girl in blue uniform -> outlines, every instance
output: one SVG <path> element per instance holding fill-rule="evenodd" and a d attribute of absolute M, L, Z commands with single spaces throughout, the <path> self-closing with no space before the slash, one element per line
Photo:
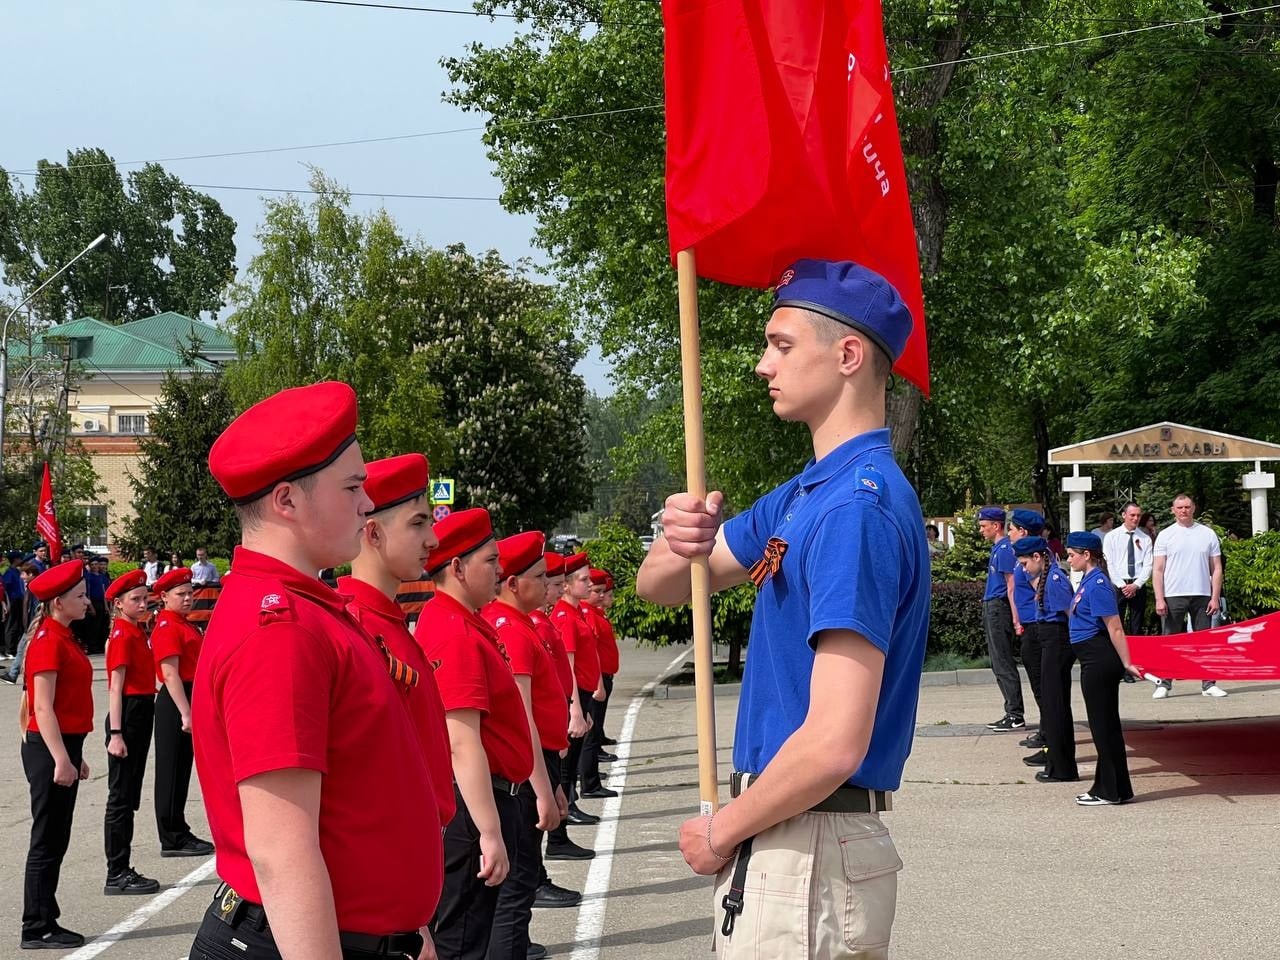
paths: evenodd
<path fill-rule="evenodd" d="M 1125 803 L 1133 797 L 1118 706 L 1119 686 L 1126 671 L 1141 678 L 1142 670 L 1130 662 L 1127 641 L 1120 622 L 1115 590 L 1106 572 L 1101 540 L 1096 534 L 1073 530 L 1066 542 L 1068 562 L 1072 570 L 1084 574 L 1069 608 L 1069 637 L 1073 651 L 1081 664 L 1081 684 L 1091 732 L 1097 754 L 1095 780 L 1089 792 L 1077 796 L 1076 802 L 1084 807 Z"/>
<path fill-rule="evenodd" d="M 1071 697 L 1072 668 L 1076 658 L 1069 640 L 1067 619 L 1072 599 L 1072 590 L 1068 576 L 1056 562 L 1053 550 L 1044 537 L 1027 535 L 1013 544 L 1016 561 L 1033 590 L 1034 615 L 1029 629 L 1034 629 L 1040 652 L 1040 731 L 1043 741 L 1042 748 L 1023 760 L 1030 766 L 1045 766 L 1035 777 L 1040 782 L 1078 781 Z"/>

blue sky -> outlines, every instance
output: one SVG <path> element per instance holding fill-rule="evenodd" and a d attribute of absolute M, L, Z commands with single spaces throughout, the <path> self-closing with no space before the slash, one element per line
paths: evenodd
<path fill-rule="evenodd" d="M 513 34 L 512 24 L 478 17 L 332 6 L 283 0 L 60 1 L 17 5 L 5 13 L 6 52 L 0 68 L 8 92 L 0 135 L 0 164 L 8 170 L 28 170 L 42 157 L 64 162 L 68 148 L 99 146 L 121 163 L 478 127 L 484 119 L 441 102 L 449 83 L 439 59 L 463 53 L 468 42 L 501 43 Z M 376 143 L 163 163 L 188 183 L 203 184 L 237 222 L 237 260 L 241 268 L 258 249 L 254 234 L 262 215 L 262 195 L 258 191 L 212 189 L 212 185 L 305 189 L 311 163 L 354 191 L 378 194 L 423 194 L 497 198 L 500 188 L 476 131 Z M 400 199 L 374 196 L 352 198 L 355 209 L 386 208 L 406 232 L 436 246 L 460 241 L 476 252 L 494 247 L 507 259 L 541 256 L 531 247 L 533 220 L 505 213 L 497 202 Z M 592 390 L 611 393 L 605 364 L 594 349 L 579 368 Z M 467 0 L 434 0 L 420 5 L 469 9 Z"/>

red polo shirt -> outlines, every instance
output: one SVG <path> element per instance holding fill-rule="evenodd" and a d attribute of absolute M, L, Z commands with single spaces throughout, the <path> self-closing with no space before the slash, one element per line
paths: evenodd
<path fill-rule="evenodd" d="M 600 681 L 600 665 L 594 636 L 586 621 L 582 611 L 562 598 L 556 603 L 551 612 L 551 621 L 561 638 L 567 653 L 572 655 L 576 686 L 591 693 L 598 688 Z"/>
<path fill-rule="evenodd" d="M 596 640 L 601 672 L 611 676 L 616 675 L 620 667 L 620 654 L 615 633 L 609 620 L 601 609 L 592 605 L 582 607 L 593 630 Z"/>
<path fill-rule="evenodd" d="M 154 695 L 156 691 L 156 667 L 147 638 L 140 626 L 124 617 L 117 617 L 113 622 L 106 649 L 106 664 L 108 675 L 120 667 L 125 667 L 123 694 L 128 695 Z"/>
<path fill-rule="evenodd" d="M 507 655 L 489 624 L 445 592 L 438 590 L 421 614 L 414 637 L 422 644 L 429 661 L 436 665 L 436 676 L 445 710 L 476 709 L 481 713 L 480 732 L 491 773 L 516 783 L 528 780 L 533 770 L 533 746 L 523 700 L 508 663 Z"/>
<path fill-rule="evenodd" d="M 30 713 L 27 729 L 31 732 L 38 732 L 33 684 L 33 679 L 37 674 L 51 672 L 55 674 L 54 711 L 61 732 L 67 734 L 87 734 L 93 730 L 92 666 L 70 629 L 47 615 L 27 645 L 23 667 Z"/>
<path fill-rule="evenodd" d="M 372 585 L 349 576 L 338 579 L 338 591 L 353 598 L 348 610 L 370 635 L 385 642 L 392 655 L 419 673 L 420 680 L 416 687 L 397 684 L 413 717 L 425 751 L 435 793 L 440 824 L 449 824 L 457 810 L 453 785 L 451 750 L 443 706 L 432 668 L 420 647 L 407 628 L 403 612 L 397 603 Z"/>
<path fill-rule="evenodd" d="M 573 670 L 566 653 L 563 641 L 547 615 L 541 610 L 535 610 L 530 614 L 530 618 L 543 641 L 549 646 L 565 698 L 572 698 L 575 684 Z"/>
<path fill-rule="evenodd" d="M 164 679 L 161 669 L 162 660 L 172 657 L 178 657 L 179 676 L 183 683 L 189 683 L 194 681 L 203 640 L 201 633 L 182 614 L 162 609 L 157 615 L 157 619 L 151 635 L 151 647 L 157 681 L 163 685 Z"/>
<path fill-rule="evenodd" d="M 390 676 L 385 656 L 346 611 L 348 600 L 319 581 L 267 556 L 238 547 L 206 634 L 196 682 L 201 691 L 192 704 L 195 758 L 221 877 L 250 902 L 262 900 L 246 847 L 237 785 L 256 775 L 287 768 L 322 772 L 318 841 L 332 886 L 340 930 L 378 935 L 417 930 L 433 916 L 443 881 L 441 831 L 433 816 L 435 792 L 421 739 Z"/>
<path fill-rule="evenodd" d="M 521 611 L 501 600 L 496 600 L 482 610 L 482 616 L 494 629 L 507 652 L 513 675 L 530 677 L 533 719 L 538 729 L 541 749 L 558 751 L 568 747 L 567 729 L 568 717 L 563 690 L 551 651 L 540 637 L 531 619 Z"/>

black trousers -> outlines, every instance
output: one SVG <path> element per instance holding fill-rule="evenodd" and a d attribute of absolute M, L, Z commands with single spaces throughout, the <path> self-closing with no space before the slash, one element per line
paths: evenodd
<path fill-rule="evenodd" d="M 156 818 L 161 849 L 178 848 L 192 836 L 185 814 L 194 757 L 192 736 L 181 731 L 181 715 L 166 687 L 161 686 L 155 701 L 155 774 L 154 797 Z M 183 683 L 189 703 L 192 693 L 192 684 Z"/>
<path fill-rule="evenodd" d="M 430 927 L 439 960 L 482 960 L 488 956 L 500 888 L 487 886 L 477 875 L 480 869 L 480 834 L 455 783 L 457 812 L 444 833 L 444 881 L 440 901 Z M 518 798 L 495 789 L 494 796 L 512 874 L 520 870 L 518 838 L 520 813 Z"/>
<path fill-rule="evenodd" d="M 570 737 L 567 756 L 561 762 L 561 784 L 569 801 L 573 803 L 578 798 L 577 784 L 586 738 L 576 738 Z M 579 702 L 583 709 L 584 715 L 591 715 L 592 692 L 578 688 Z"/>
<path fill-rule="evenodd" d="M 1002 596 L 995 599 L 983 602 L 983 622 L 993 671 L 1003 698 L 1005 714 L 1020 719 L 1024 718 L 1024 704 L 1021 681 L 1014 655 L 1014 638 L 1012 613 L 1006 598 Z"/>
<path fill-rule="evenodd" d="M 1072 668 L 1077 658 L 1069 639 L 1067 623 L 1043 622 L 1037 625 L 1040 629 L 1041 657 L 1040 730 L 1045 739 L 1048 750 L 1045 772 L 1050 776 L 1070 780 L 1078 778 L 1076 757 L 1074 723 L 1071 699 L 1072 685 Z"/>
<path fill-rule="evenodd" d="M 606 736 L 605 727 L 605 720 L 614 685 L 614 675 L 608 674 L 602 674 L 602 678 L 606 695 L 605 700 L 599 704 L 599 712 L 597 724 L 598 728 L 598 736 L 602 739 Z"/>
<path fill-rule="evenodd" d="M 10 599 L 9 613 L 4 619 L 3 649 L 6 656 L 14 656 L 24 631 L 23 610 L 26 600 L 25 594 L 22 598 Z"/>
<path fill-rule="evenodd" d="M 130 867 L 131 847 L 134 830 L 134 814 L 140 807 L 143 782 L 153 731 L 156 698 L 152 695 L 128 695 L 123 697 L 121 730 L 127 751 L 125 759 L 107 755 L 108 789 L 104 820 L 104 842 L 108 877 L 118 876 Z M 110 729 L 109 715 L 103 729 Z M 109 733 L 105 739 L 110 742 Z"/>
<path fill-rule="evenodd" d="M 539 831 L 537 851 L 538 877 L 536 886 L 551 883 L 543 856 L 543 840 L 548 837 L 562 841 L 569 840 L 566 827 L 562 824 L 546 835 Z M 544 760 L 546 764 L 549 778 L 553 786 L 560 783 L 560 768 L 563 761 L 560 757 L 558 751 L 543 750 Z"/>
<path fill-rule="evenodd" d="M 540 878 L 542 864 L 541 849 L 543 834 L 537 827 L 538 816 L 536 796 L 531 784 L 526 781 L 517 797 L 517 827 L 516 838 L 517 856 L 513 857 L 511 871 L 499 890 L 487 960 L 527 960 L 533 904 Z"/>
<path fill-rule="evenodd" d="M 1091 733 L 1097 754 L 1095 781 L 1089 792 L 1098 797 L 1117 802 L 1132 799 L 1133 793 L 1127 763 L 1127 757 L 1119 711 L 1119 687 L 1125 671 L 1119 656 L 1107 635 L 1100 633 L 1087 640 L 1073 644 L 1081 665 L 1081 683 Z"/>
<path fill-rule="evenodd" d="M 1145 586 L 1137 590 L 1132 597 L 1127 597 L 1117 589 L 1117 601 L 1120 619 L 1126 634 L 1131 635 L 1146 635 L 1144 620 L 1146 608 L 1147 590 Z"/>
<path fill-rule="evenodd" d="M 602 786 L 599 769 L 599 753 L 603 747 L 601 742 L 603 714 L 602 712 L 603 702 L 592 699 L 593 692 L 580 691 L 580 695 L 586 695 L 582 702 L 586 706 L 588 714 L 592 719 L 592 724 L 583 740 L 581 751 L 578 757 L 578 774 L 580 787 L 583 792 L 594 790 Z"/>
<path fill-rule="evenodd" d="M 1041 716 L 1041 726 L 1043 727 L 1044 709 L 1042 699 L 1042 647 L 1046 624 L 1039 622 L 1023 624 L 1023 633 L 1021 639 L 1021 658 L 1027 672 L 1034 699 Z"/>
<path fill-rule="evenodd" d="M 281 956 L 269 926 L 259 926 L 246 920 L 240 920 L 233 926 L 223 921 L 219 913 L 219 899 L 215 898 L 207 910 L 189 954 L 189 960 L 281 960 Z M 342 954 L 344 960 L 371 960 L 377 956 L 382 959 L 408 957 L 408 954 L 395 954 L 375 953 L 343 947 Z M 415 953 L 411 960 L 418 960 Z"/>
<path fill-rule="evenodd" d="M 62 862 L 69 845 L 79 780 L 66 788 L 53 782 L 55 761 L 39 733 L 28 731 L 21 747 L 23 768 L 30 787 L 32 822 L 29 849 L 25 866 L 22 935 L 24 939 L 37 939 L 52 929 L 60 915 L 56 894 Z M 73 766 L 78 769 L 82 759 L 85 734 L 64 734 L 63 741 Z"/>

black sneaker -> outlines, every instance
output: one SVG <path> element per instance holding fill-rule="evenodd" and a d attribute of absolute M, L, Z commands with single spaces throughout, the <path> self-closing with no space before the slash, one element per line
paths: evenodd
<path fill-rule="evenodd" d="M 602 762 L 615 762 L 619 758 L 614 754 L 602 749 L 603 750 L 598 751 L 598 759 Z"/>
<path fill-rule="evenodd" d="M 578 906 L 582 900 L 582 893 L 561 887 L 547 880 L 538 886 L 533 904 L 534 908 L 566 908 Z"/>
<path fill-rule="evenodd" d="M 1042 767 L 1047 765 L 1047 748 L 1043 748 L 1030 755 L 1023 758 L 1023 763 L 1028 766 L 1037 767 Z"/>
<path fill-rule="evenodd" d="M 1019 746 L 1030 749 L 1038 749 L 1046 746 L 1046 741 L 1042 733 L 1037 731 L 1019 742 Z"/>
<path fill-rule="evenodd" d="M 1051 775 L 1046 770 L 1040 770 L 1035 775 L 1036 781 L 1043 783 L 1068 782 L 1078 782 L 1080 777 L 1064 778 Z"/>
<path fill-rule="evenodd" d="M 612 746 L 617 745 L 617 740 L 613 738 L 609 737 L 603 737 L 603 735 L 600 739 L 600 743 L 604 746 Z"/>
<path fill-rule="evenodd" d="M 582 792 L 580 796 L 591 799 L 601 799 L 618 797 L 619 795 L 617 791 L 603 786 L 599 786 L 591 790 Z"/>
<path fill-rule="evenodd" d="M 213 843 L 191 836 L 178 846 L 169 848 L 162 848 L 161 857 L 195 857 L 212 855 L 214 851 Z"/>
<path fill-rule="evenodd" d="M 104 886 L 104 894 L 109 896 L 114 895 L 146 895 L 158 892 L 160 885 L 157 880 L 144 877 L 131 867 L 116 877 L 108 877 Z"/>
<path fill-rule="evenodd" d="M 59 927 L 55 927 L 39 937 L 30 938 L 26 937 L 21 938 L 20 947 L 25 950 L 42 949 L 71 949 L 83 946 L 86 938 L 82 935 Z"/>
<path fill-rule="evenodd" d="M 1025 728 L 1025 720 L 1020 717 L 1015 717 L 1011 715 L 1006 715 L 997 721 L 987 724 L 987 729 L 997 732 L 1011 732 Z"/>
<path fill-rule="evenodd" d="M 601 818 L 583 811 L 575 804 L 571 804 L 565 822 L 571 825 L 582 825 L 586 826 L 599 824 Z"/>
<path fill-rule="evenodd" d="M 549 956 L 547 948 L 543 945 L 530 941 L 527 948 L 526 960 L 543 960 Z"/>
<path fill-rule="evenodd" d="M 18 683 L 18 679 L 11 676 L 7 673 L 0 673 L 0 681 L 8 684 L 15 685 Z"/>
<path fill-rule="evenodd" d="M 544 860 L 556 860 L 579 861 L 589 860 L 595 857 L 595 851 L 582 847 L 571 841 L 555 843 L 548 842 L 544 856 Z"/>

